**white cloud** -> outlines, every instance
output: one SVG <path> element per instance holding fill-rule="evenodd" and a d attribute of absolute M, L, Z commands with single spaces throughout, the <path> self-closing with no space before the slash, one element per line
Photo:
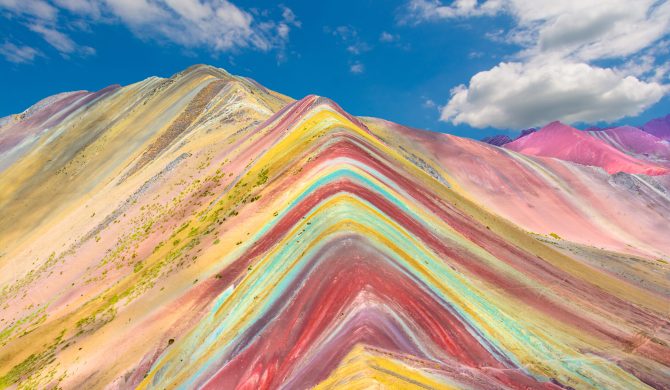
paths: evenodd
<path fill-rule="evenodd" d="M 670 75 L 670 63 L 665 63 L 658 66 L 654 69 L 653 74 L 650 78 L 652 80 L 658 82 L 670 82 L 670 80 L 668 76 Z"/>
<path fill-rule="evenodd" d="M 649 81 L 662 82 L 667 71 L 667 64 L 657 65 L 656 62 L 656 58 L 650 54 L 645 54 L 641 55 L 635 56 L 616 68 L 620 73 L 634 76 L 638 78 L 643 78 Z"/>
<path fill-rule="evenodd" d="M 354 63 L 350 65 L 350 72 L 354 74 L 360 74 L 364 72 L 365 70 L 364 64 L 361 64 L 363 63 L 357 61 L 357 62 Z"/>
<path fill-rule="evenodd" d="M 163 42 L 175 43 L 188 48 L 204 47 L 209 48 L 216 52 L 227 51 L 235 48 L 252 46 L 262 50 L 267 50 L 272 47 L 271 41 L 273 37 L 268 35 L 263 26 L 255 30 L 252 26 L 253 19 L 252 15 L 240 9 L 231 3 L 224 0 L 205 2 L 198 0 L 167 0 L 150 2 L 146 0 L 105 0 L 111 11 L 138 36 L 145 39 L 154 39 Z"/>
<path fill-rule="evenodd" d="M 151 3 L 146 0 L 104 0 L 108 10 L 112 14 L 117 17 L 127 25 L 131 27 L 136 27 L 155 21 L 160 24 L 160 19 L 168 16 L 168 13 L 161 7 L 154 3 Z"/>
<path fill-rule="evenodd" d="M 67 55 L 77 53 L 84 55 L 90 55 L 95 53 L 95 49 L 87 46 L 81 46 L 77 44 L 67 35 L 59 31 L 40 24 L 34 24 L 29 26 L 30 29 L 42 36 L 45 41 L 55 48 L 62 54 Z"/>
<path fill-rule="evenodd" d="M 288 39 L 290 28 L 287 24 L 283 23 L 279 23 L 279 25 L 277 27 L 277 31 L 280 38 L 284 39 Z"/>
<path fill-rule="evenodd" d="M 285 6 L 281 6 L 282 10 L 282 17 L 284 21 L 285 22 L 299 28 L 302 27 L 302 23 L 297 18 L 297 17 L 293 11 L 289 8 Z"/>
<path fill-rule="evenodd" d="M 28 16 L 45 20 L 52 20 L 56 18 L 58 10 L 47 2 L 43 0 L 0 0 L 0 7 L 8 10 L 16 14 Z"/>
<path fill-rule="evenodd" d="M 670 1 L 644 0 L 636 0 L 633 4 L 628 0 L 572 0 L 557 2 L 549 0 L 513 0 L 510 6 L 510 10 L 518 21 L 518 27 L 512 32 L 513 36 L 530 38 L 532 43 L 524 54 L 529 56 L 546 55 L 558 55 L 584 61 L 629 56 L 647 47 L 667 34 L 670 29 Z"/>
<path fill-rule="evenodd" d="M 285 6 L 281 5 L 282 13 L 282 20 L 277 25 L 276 30 L 279 38 L 277 41 L 277 63 L 279 64 L 285 62 L 287 58 L 286 49 L 287 44 L 289 41 L 289 37 L 292 27 L 298 28 L 302 28 L 302 23 L 291 9 Z"/>
<path fill-rule="evenodd" d="M 280 15 L 274 20 L 268 19 L 269 12 L 259 12 L 255 16 L 227 0 L 53 0 L 49 3 L 43 0 L 0 0 L 0 10 L 4 9 L 23 20 L 25 24 L 63 54 L 81 53 L 90 54 L 94 49 L 78 45 L 63 31 L 91 24 L 122 24 L 142 39 L 178 45 L 189 49 L 202 48 L 216 53 L 236 50 L 242 48 L 250 48 L 263 51 L 276 50 L 283 52 L 288 41 L 291 27 L 300 27 L 301 23 L 290 8 L 281 5 L 276 10 Z"/>
<path fill-rule="evenodd" d="M 345 47 L 347 52 L 355 58 L 365 52 L 372 50 L 372 46 L 360 38 L 358 31 L 353 27 L 349 25 L 343 25 L 332 28 L 327 26 L 323 29 L 325 33 L 330 34 L 339 40 Z M 356 60 L 352 62 L 349 62 L 349 72 L 356 74 L 362 74 L 365 70 L 364 66 L 360 61 Z"/>
<path fill-rule="evenodd" d="M 330 33 L 337 38 L 344 44 L 346 45 L 346 48 L 349 53 L 356 55 L 366 52 L 373 48 L 366 42 L 361 39 L 357 31 L 354 27 L 342 25 L 343 26 L 338 26 L 331 30 L 330 28 L 326 28 L 325 31 Z"/>
<path fill-rule="evenodd" d="M 437 107 L 437 105 L 433 100 L 428 98 L 424 98 L 423 105 L 426 108 L 433 109 Z"/>
<path fill-rule="evenodd" d="M 371 50 L 371 46 L 364 42 L 360 41 L 359 42 L 355 42 L 347 46 L 347 51 L 352 54 L 357 55 Z"/>
<path fill-rule="evenodd" d="M 101 13 L 101 5 L 99 1 L 81 0 L 54 0 L 54 3 L 61 8 L 70 12 L 80 15 L 86 15 L 94 18 L 98 18 Z"/>
<path fill-rule="evenodd" d="M 351 26 L 342 25 L 331 29 L 327 27 L 325 29 L 326 32 L 330 32 L 331 34 L 339 39 L 344 42 L 350 42 L 358 39 L 358 33 L 356 29 Z"/>
<path fill-rule="evenodd" d="M 396 41 L 398 38 L 398 36 L 385 31 L 383 31 L 380 35 L 379 40 L 382 42 L 388 43 Z"/>
<path fill-rule="evenodd" d="M 469 124 L 475 127 L 526 127 L 557 119 L 570 122 L 581 121 L 611 121 L 625 116 L 636 115 L 656 102 L 668 91 L 668 87 L 662 85 L 670 69 L 668 64 L 659 62 L 659 52 L 653 48 L 670 32 L 670 0 L 515 0 L 457 0 L 448 5 L 439 0 L 409 0 L 405 8 L 408 21 L 416 23 L 457 18 L 489 16 L 502 13 L 512 16 L 516 24 L 511 29 L 486 33 L 492 40 L 511 42 L 519 45 L 523 48 L 512 56 L 514 62 L 501 63 L 490 70 L 478 73 L 472 77 L 468 86 L 462 85 L 453 90 L 448 104 L 441 109 L 441 120 Z M 593 65 L 597 60 L 608 60 L 618 64 L 609 69 Z"/>
<path fill-rule="evenodd" d="M 18 46 L 10 42 L 6 42 L 0 46 L 0 53 L 7 61 L 15 63 L 30 63 L 40 54 L 38 50 L 28 46 Z"/>
<path fill-rule="evenodd" d="M 449 5 L 444 5 L 440 0 L 410 0 L 407 5 L 406 11 L 400 19 L 404 22 L 419 22 L 423 21 L 461 17 L 467 17 L 487 15 L 493 15 L 499 12 L 503 7 L 505 3 L 501 0 L 490 0 L 479 3 L 477 0 L 455 0 Z"/>
<path fill-rule="evenodd" d="M 38 34 L 48 43 L 64 55 L 78 53 L 84 55 L 89 55 L 95 53 L 95 49 L 85 46 L 79 46 L 68 36 L 54 27 L 58 23 L 59 9 L 55 6 L 43 0 L 0 0 L 0 9 L 8 10 L 10 14 L 17 16 L 24 22 L 30 30 Z M 6 43 L 3 55 L 11 61 L 19 63 L 31 62 L 37 54 L 36 49 L 26 46 L 12 48 Z M 91 7 L 95 4 L 89 0 L 55 0 L 55 5 L 60 6 L 69 11 L 75 12 L 93 12 Z M 5 54 L 13 52 L 14 54 Z"/>
<path fill-rule="evenodd" d="M 485 1 L 469 0 L 457 0 L 446 6 L 439 0 L 409 0 L 405 8 L 404 17 L 416 23 L 461 17 L 488 16 L 503 13 L 511 15 L 516 21 L 516 25 L 507 35 L 507 39 L 526 46 L 526 50 L 522 54 L 527 57 L 545 54 L 564 57 L 569 56 L 573 59 L 584 61 L 625 56 L 635 53 L 666 35 L 670 29 L 670 1 L 666 0 L 585 0 L 489 0 Z"/>
<path fill-rule="evenodd" d="M 611 69 L 595 67 L 582 63 L 514 63 L 502 63 L 490 70 L 478 73 L 471 79 L 468 87 L 461 85 L 452 89 L 450 102 L 441 109 L 441 119 L 455 124 L 466 123 L 474 127 L 521 128 L 545 124 L 554 120 L 561 120 L 570 123 L 578 122 L 611 121 L 624 117 L 638 114 L 662 98 L 667 88 L 657 83 L 642 81 L 632 76 L 625 76 Z"/>

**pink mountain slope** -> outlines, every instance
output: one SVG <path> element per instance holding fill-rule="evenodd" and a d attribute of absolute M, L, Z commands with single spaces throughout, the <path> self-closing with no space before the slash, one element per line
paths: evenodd
<path fill-rule="evenodd" d="M 580 164 L 601 167 L 611 174 L 618 172 L 623 172 L 635 174 L 660 175 L 670 173 L 670 169 L 629 156 L 600 140 L 593 137 L 586 133 L 559 122 L 553 122 L 538 131 L 527 136 L 505 145 L 504 147 L 523 154 L 546 157 L 551 157 Z"/>
<path fill-rule="evenodd" d="M 667 166 L 670 164 L 670 142 L 661 139 L 636 127 L 628 126 L 622 126 L 618 127 L 597 131 L 588 131 L 588 134 L 603 141 L 613 147 L 625 153 L 633 156 L 639 159 Z"/>

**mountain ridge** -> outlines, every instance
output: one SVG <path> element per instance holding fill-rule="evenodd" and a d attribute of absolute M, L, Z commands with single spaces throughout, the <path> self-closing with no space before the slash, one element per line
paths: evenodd
<path fill-rule="evenodd" d="M 670 162 L 670 142 L 661 139 L 636 127 L 628 126 L 622 126 L 598 131 L 590 131 L 589 134 L 602 140 L 610 145 L 627 154 L 632 155 L 640 159 L 645 159 L 652 162 L 656 162 L 661 165 L 668 165 Z"/>
<path fill-rule="evenodd" d="M 0 231 L 3 319 L 0 384 L 40 387 L 101 388 L 207 387 L 212 388 L 293 388 L 353 386 L 400 387 L 552 388 L 596 385 L 637 388 L 667 383 L 667 335 L 657 328 L 666 316 L 670 289 L 666 280 L 669 244 L 658 227 L 670 222 L 669 176 L 609 174 L 585 166 L 529 156 L 454 136 L 412 129 L 380 119 L 353 117 L 333 101 L 312 94 L 296 101 L 211 68 L 198 66 L 169 79 L 154 79 L 124 88 L 66 119 L 63 129 L 52 129 L 8 171 L 19 181 L 4 189 L 14 198 L 0 205 L 0 211 L 13 217 Z M 94 140 L 83 147 L 71 141 L 100 121 Z M 68 160 L 70 164 L 49 167 L 50 156 Z M 33 166 L 48 168 L 42 177 L 32 180 Z M 597 261 L 605 254 L 609 260 L 607 267 Z M 608 194 L 605 203 L 596 194 Z"/>
<path fill-rule="evenodd" d="M 568 125 L 555 121 L 535 132 L 510 143 L 505 144 L 504 147 L 524 154 L 546 157 L 552 157 L 585 165 L 601 167 L 611 174 L 622 172 L 652 175 L 664 175 L 670 172 L 667 168 L 638 159 L 624 153 L 599 139 Z"/>

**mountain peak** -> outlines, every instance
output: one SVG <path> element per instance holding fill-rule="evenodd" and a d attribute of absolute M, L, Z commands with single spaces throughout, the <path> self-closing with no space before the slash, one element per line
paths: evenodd
<path fill-rule="evenodd" d="M 204 64 L 195 64 L 178 73 L 173 76 L 173 78 L 182 77 L 187 77 L 197 75 L 202 75 L 213 76 L 220 79 L 228 79 L 236 77 L 227 71 L 227 70 L 210 65 Z"/>
<path fill-rule="evenodd" d="M 8 165 L 0 176 L 0 318 L 0 387 L 61 388 L 313 388 L 317 387 L 472 388 L 635 388 L 667 384 L 666 371 L 647 369 L 667 365 L 668 337 L 656 326 L 665 322 L 669 292 L 661 271 L 669 262 L 670 244 L 663 229 L 670 221 L 667 177 L 658 179 L 624 174 L 610 176 L 579 165 L 526 157 L 464 138 L 409 128 L 378 119 L 361 121 L 328 98 L 310 94 L 297 101 L 215 67 L 198 64 L 168 79 L 153 78 L 107 92 L 66 95 L 45 104 L 27 120 L 1 128 L 15 138 L 0 142 L 0 162 Z M 573 159 L 594 152 L 601 160 L 578 160 L 581 164 L 611 163 L 617 151 L 559 121 L 514 142 L 542 155 L 552 148 Z M 634 162 L 614 160 L 627 169 Z"/>
<path fill-rule="evenodd" d="M 579 130 L 571 126 L 560 121 L 556 120 L 551 122 L 543 127 L 535 133 L 548 132 L 546 131 L 557 132 L 579 132 Z"/>
<path fill-rule="evenodd" d="M 564 123 L 559 120 L 554 120 L 543 127 L 550 127 L 563 126 L 561 127 L 569 126 L 569 125 Z"/>
<path fill-rule="evenodd" d="M 601 167 L 610 174 L 620 172 L 654 175 L 668 174 L 668 169 L 630 156 L 611 146 L 600 139 L 593 137 L 588 133 L 557 121 L 549 124 L 538 131 L 505 145 L 508 149 L 525 154 L 544 157 L 551 157 L 584 165 Z"/>

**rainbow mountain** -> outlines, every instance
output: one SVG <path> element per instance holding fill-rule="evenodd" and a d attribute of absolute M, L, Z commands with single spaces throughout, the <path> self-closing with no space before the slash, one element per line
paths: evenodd
<path fill-rule="evenodd" d="M 457 388 L 487 389 L 586 388 L 627 389 L 670 387 L 670 176 L 615 172 L 547 156 L 536 156 L 459 137 L 404 127 L 381 119 L 351 116 L 329 99 L 311 95 L 297 101 L 221 69 L 199 64 L 167 79 L 154 77 L 125 87 L 112 86 L 97 92 L 71 92 L 47 98 L 21 114 L 0 119 L 0 388 L 272 389 Z"/>

